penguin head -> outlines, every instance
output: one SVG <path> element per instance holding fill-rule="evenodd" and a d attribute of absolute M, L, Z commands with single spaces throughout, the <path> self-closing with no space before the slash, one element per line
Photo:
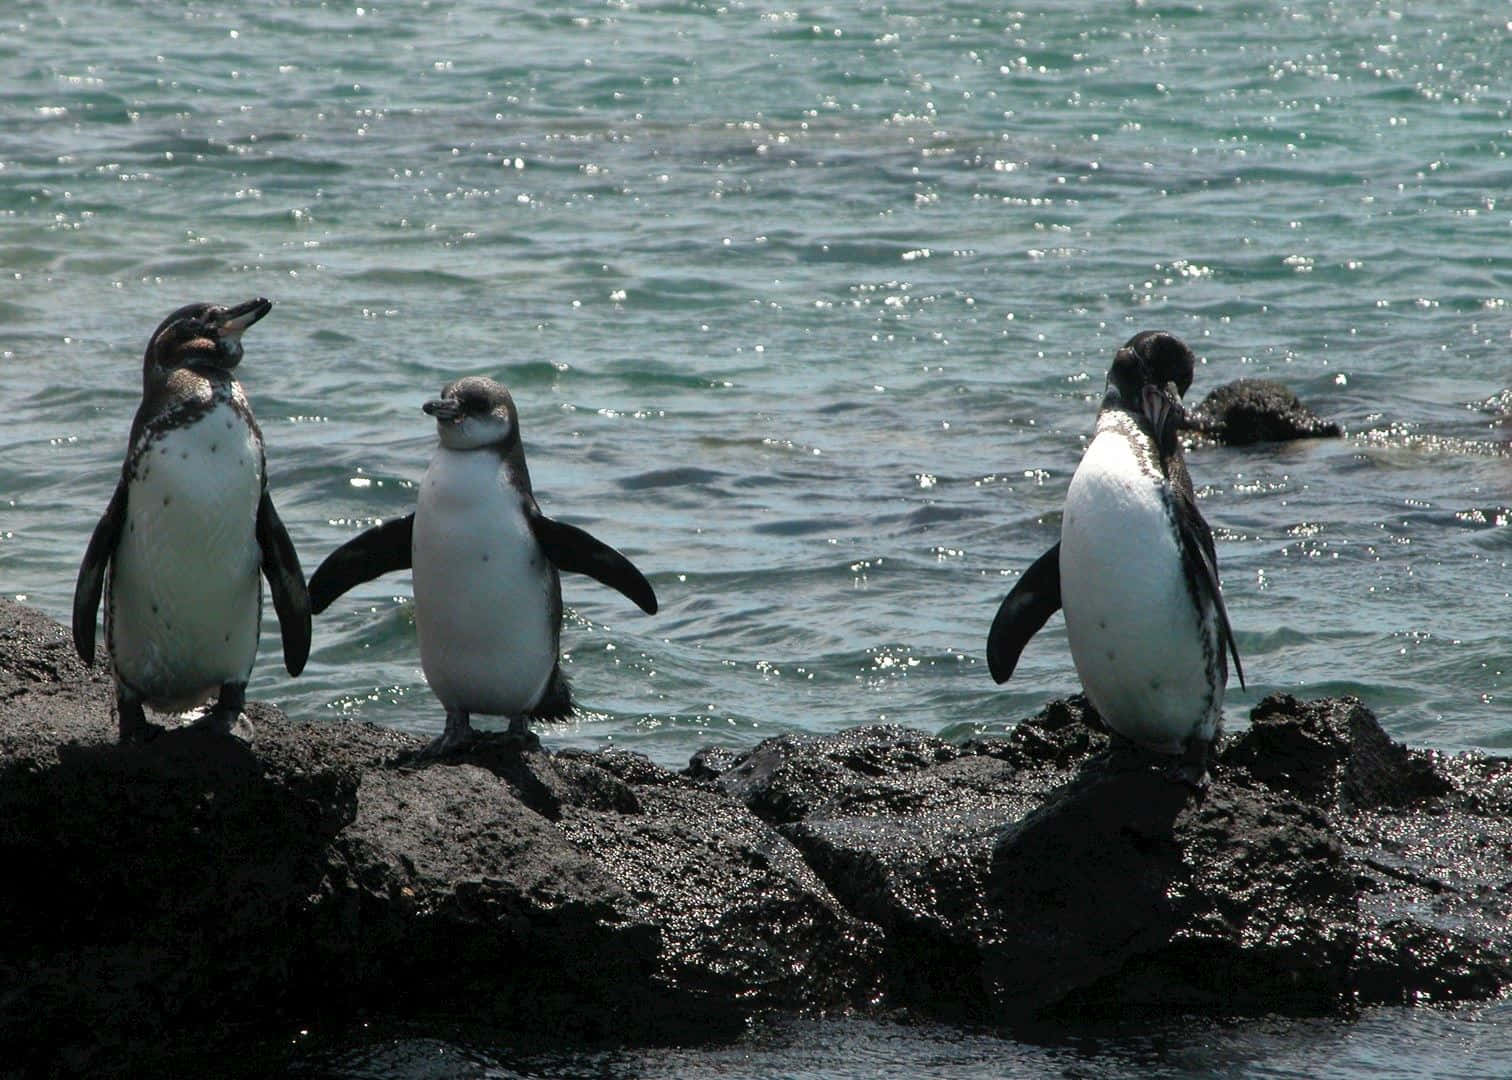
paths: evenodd
<path fill-rule="evenodd" d="M 187 305 L 170 314 L 157 328 L 149 341 L 144 358 L 144 376 L 150 381 L 156 376 L 161 379 L 179 368 L 232 370 L 243 356 L 241 334 L 268 313 L 272 305 L 266 298 L 257 298 L 231 307 L 206 303 Z"/>
<path fill-rule="evenodd" d="M 1108 375 L 1108 389 L 1111 394 L 1116 390 L 1124 405 L 1137 408 L 1144 386 L 1152 386 L 1165 391 L 1174 386 L 1176 398 L 1183 397 L 1189 388 L 1194 374 L 1195 358 L 1188 346 L 1174 335 L 1163 331 L 1144 331 L 1131 338 L 1116 354 Z"/>
<path fill-rule="evenodd" d="M 455 381 L 444 387 L 439 398 L 425 402 L 423 410 L 436 419 L 441 445 L 451 450 L 472 450 L 490 447 L 506 452 L 519 443 L 518 413 L 508 390 L 494 380 L 479 376 L 470 376 Z"/>
<path fill-rule="evenodd" d="M 1158 445 L 1166 450 L 1185 416 L 1181 400 L 1190 387 L 1194 375 L 1195 357 L 1189 347 L 1175 335 L 1162 331 L 1144 331 L 1131 338 L 1116 354 L 1108 374 L 1104 407 L 1117 406 L 1145 419 Z"/>

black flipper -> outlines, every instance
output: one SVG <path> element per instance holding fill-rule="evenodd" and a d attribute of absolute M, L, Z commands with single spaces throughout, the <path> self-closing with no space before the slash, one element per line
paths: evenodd
<path fill-rule="evenodd" d="M 559 570 L 584 574 L 622 593 L 648 614 L 656 614 L 658 603 L 651 585 L 626 557 L 580 528 L 547 518 L 532 506 L 527 514 L 534 535 L 549 559 Z"/>
<path fill-rule="evenodd" d="M 367 530 L 345 543 L 326 557 L 309 581 L 309 593 L 312 611 L 316 614 L 323 612 L 333 601 L 355 586 L 390 572 L 412 568 L 411 549 L 414 517 L 414 513 L 391 520 Z"/>
<path fill-rule="evenodd" d="M 1011 676 L 1023 649 L 1054 612 L 1061 607 L 1060 569 L 1059 560 L 1060 546 L 1059 541 L 1026 570 L 1002 603 L 990 629 L 987 646 L 987 655 L 990 673 L 997 683 L 1006 682 Z"/>
<path fill-rule="evenodd" d="M 86 664 L 94 663 L 96 623 L 105 575 L 118 543 L 125 519 L 127 503 L 127 486 L 124 476 L 119 482 L 107 507 L 94 530 L 79 569 L 73 601 L 72 632 L 77 653 Z"/>
<path fill-rule="evenodd" d="M 1206 597 L 1212 601 L 1219 623 L 1220 649 L 1226 646 L 1233 660 L 1241 688 L 1245 688 L 1244 674 L 1222 596 L 1216 564 L 1216 552 L 1210 529 L 1197 507 L 1189 480 L 1171 484 L 1176 498 L 1176 516 L 1184 557 L 1194 570 L 1200 597 Z"/>
<path fill-rule="evenodd" d="M 311 645 L 311 603 L 302 569 L 290 537 L 279 517 L 268 493 L 264 491 L 258 506 L 256 525 L 256 535 L 261 554 L 261 569 L 268 581 L 280 626 L 286 670 L 292 676 L 299 675 L 306 663 Z"/>

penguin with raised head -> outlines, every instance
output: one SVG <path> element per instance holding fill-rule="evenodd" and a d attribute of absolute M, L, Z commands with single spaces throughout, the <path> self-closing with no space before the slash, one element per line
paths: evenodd
<path fill-rule="evenodd" d="M 560 667 L 559 642 L 562 614 L 560 571 L 581 572 L 619 591 L 650 615 L 658 605 L 652 586 L 627 558 L 581 529 L 547 518 L 537 505 L 526 464 L 516 407 L 507 389 L 489 378 L 474 376 L 453 381 L 422 408 L 436 420 L 440 441 L 420 486 L 415 512 L 365 531 L 328 556 L 310 579 L 312 607 L 317 614 L 352 587 L 390 571 L 412 569 L 415 619 L 423 672 L 446 713 L 445 731 L 424 750 L 433 757 L 461 748 L 473 740 L 472 713 L 509 717 L 508 735 L 525 737 L 529 718 L 558 719 L 573 711 L 569 687 Z"/>
<path fill-rule="evenodd" d="M 1149 751 L 1182 757 L 1176 774 L 1196 787 L 1203 787 L 1219 730 L 1230 654 L 1242 687 L 1244 675 L 1221 593 L 1212 533 L 1199 510 L 1178 439 L 1187 417 L 1181 401 L 1193 378 L 1194 354 L 1172 333 L 1146 331 L 1132 337 L 1114 356 L 1093 439 L 1068 485 L 1059 542 L 1025 572 L 1003 602 L 990 629 L 987 648 L 990 673 L 999 684 L 1010 678 L 1024 646 L 1058 608 L 1063 608 L 1071 655 L 1087 696 L 1112 731 Z"/>
<path fill-rule="evenodd" d="M 174 311 L 152 332 L 143 359 L 143 399 L 135 415 L 119 483 L 89 542 L 76 582 L 72 624 L 76 649 L 85 663 L 93 663 L 97 612 L 104 587 L 106 644 L 115 680 L 120 740 L 146 740 L 161 729 L 145 720 L 144 704 L 164 713 L 184 712 L 216 696 L 215 706 L 197 724 L 212 730 L 250 737 L 250 725 L 241 714 L 258 644 L 262 606 L 261 576 L 267 576 L 280 625 L 286 670 L 297 676 L 308 658 L 311 618 L 305 582 L 293 545 L 268 493 L 264 441 L 241 386 L 232 373 L 243 356 L 242 334 L 271 310 L 271 302 L 260 297 L 231 307 L 199 302 Z"/>

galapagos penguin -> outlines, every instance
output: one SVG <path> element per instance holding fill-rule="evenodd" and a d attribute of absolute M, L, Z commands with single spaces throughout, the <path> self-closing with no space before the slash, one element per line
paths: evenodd
<path fill-rule="evenodd" d="M 258 644 L 262 606 L 261 575 L 267 576 L 280 625 L 286 669 L 295 676 L 304 668 L 310 644 L 311 617 L 306 586 L 294 547 L 268 493 L 264 441 L 242 388 L 232 373 L 243 356 L 242 333 L 269 312 L 272 302 L 259 297 L 231 307 L 199 302 L 174 311 L 153 331 L 143 358 L 143 398 L 135 416 L 119 483 L 90 540 L 76 581 L 72 624 L 75 647 L 85 663 L 93 663 L 97 612 L 104 587 L 106 644 L 115 680 L 119 737 L 124 743 L 153 737 L 160 729 L 146 720 L 142 705 L 164 712 L 183 712 L 217 696 L 215 706 L 197 723 L 212 730 L 250 736 L 250 725 L 241 714 Z"/>
<path fill-rule="evenodd" d="M 423 753 L 435 757 L 465 746 L 475 737 L 469 719 L 473 713 L 509 717 L 509 735 L 525 737 L 529 718 L 552 719 L 569 716 L 574 706 L 558 655 L 562 615 L 560 570 L 585 574 L 622 593 L 650 615 L 658 610 L 652 586 L 627 558 L 584 531 L 544 516 L 534 497 L 521 440 L 517 410 L 508 390 L 489 378 L 474 376 L 453 381 L 422 408 L 436 420 L 439 442 L 420 487 L 415 512 L 365 531 L 330 554 L 310 579 L 312 607 L 317 614 L 353 586 L 392 571 L 412 569 L 415 617 L 423 672 L 446 713 L 445 731 Z"/>
<path fill-rule="evenodd" d="M 1199 510 L 1177 436 L 1186 416 L 1181 400 L 1193 380 L 1194 358 L 1186 344 L 1170 333 L 1146 331 L 1132 337 L 1114 356 L 1093 438 L 1068 486 L 1060 540 L 1025 572 L 1002 603 L 989 632 L 987 655 L 992 676 L 1000 684 L 1010 677 L 1025 645 L 1059 607 L 1063 609 L 1073 662 L 1089 700 L 1115 734 L 1158 754 L 1182 756 L 1175 774 L 1198 788 L 1203 786 L 1220 727 L 1228 651 L 1243 687 L 1243 672 L 1221 592 L 1212 533 Z"/>

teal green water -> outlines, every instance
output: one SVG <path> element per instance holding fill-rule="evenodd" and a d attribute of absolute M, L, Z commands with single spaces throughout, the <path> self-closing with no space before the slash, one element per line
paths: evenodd
<path fill-rule="evenodd" d="M 883 718 L 957 736 L 1006 726 L 1076 685 L 1058 619 L 1032 643 L 1008 688 L 993 687 L 981 653 L 993 612 L 1017 574 L 1048 546 L 1115 347 L 1140 328 L 1173 329 L 1203 356 L 1193 395 L 1243 375 L 1279 377 L 1351 432 L 1347 440 L 1248 450 L 1197 447 L 1188 461 L 1211 525 L 1250 688 L 1229 693 L 1230 727 L 1266 692 L 1359 693 L 1397 737 L 1450 750 L 1512 747 L 1506 631 L 1512 606 L 1508 343 L 1512 335 L 1512 53 L 1507 9 L 1492 5 L 1093 3 L 1044 6 L 619 2 L 549 11 L 526 5 L 305 3 L 154 5 L 56 0 L 0 10 L 0 396 L 0 588 L 65 618 L 79 557 L 120 465 L 146 336 L 167 311 L 190 300 L 272 297 L 275 310 L 249 334 L 241 375 L 268 438 L 273 493 L 308 570 L 358 528 L 409 509 L 433 439 L 419 404 L 456 374 L 487 372 L 513 388 L 542 508 L 621 547 L 647 572 L 663 602 L 654 619 L 586 579 L 567 579 L 565 648 L 582 715 L 541 731 L 548 746 L 624 745 L 673 766 L 710 741 L 740 747 L 785 730 L 823 731 Z M 358 589 L 319 621 L 306 674 L 285 678 L 271 621 L 251 692 L 311 720 L 363 719 L 429 735 L 442 721 L 420 673 L 405 576 Z"/>

